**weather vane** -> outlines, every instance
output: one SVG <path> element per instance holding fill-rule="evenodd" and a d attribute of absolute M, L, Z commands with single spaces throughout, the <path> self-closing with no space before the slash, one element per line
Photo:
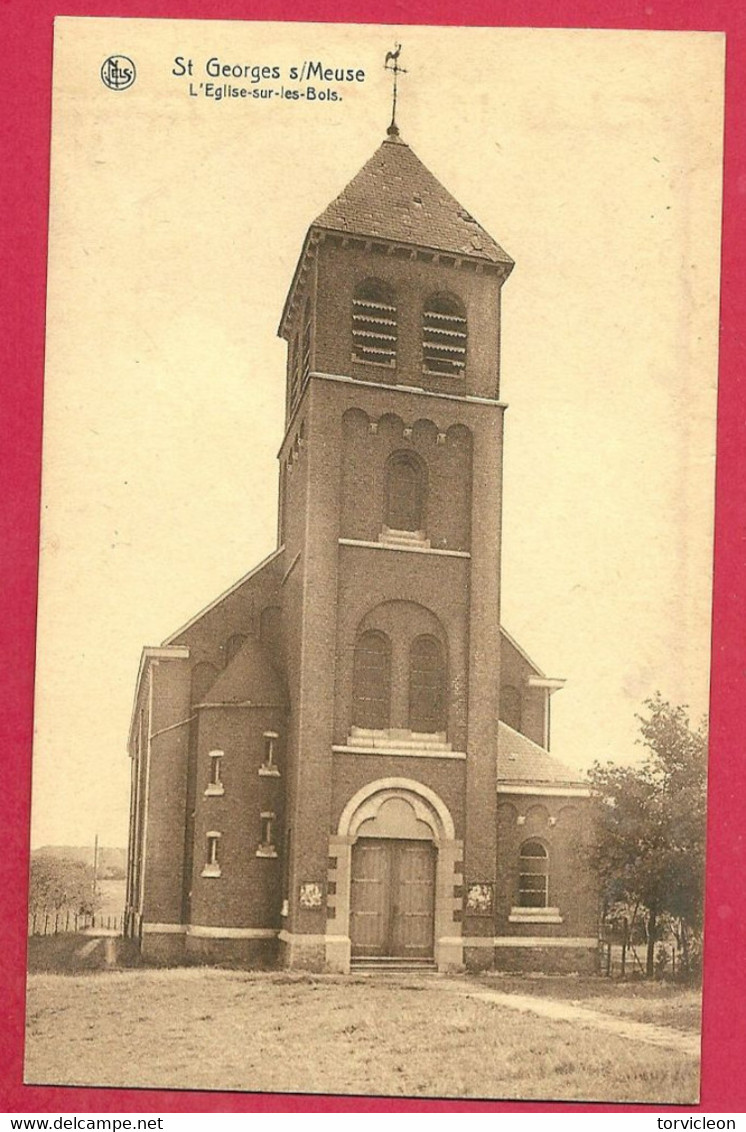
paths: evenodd
<path fill-rule="evenodd" d="M 386 132 L 390 135 L 398 135 L 398 128 L 396 124 L 396 115 L 398 84 L 398 75 L 401 73 L 407 73 L 405 69 L 399 66 L 398 62 L 400 53 L 402 49 L 402 44 L 396 44 L 395 50 L 387 52 L 384 65 L 386 69 L 390 70 L 393 74 L 393 95 L 392 116 L 391 123 Z"/>

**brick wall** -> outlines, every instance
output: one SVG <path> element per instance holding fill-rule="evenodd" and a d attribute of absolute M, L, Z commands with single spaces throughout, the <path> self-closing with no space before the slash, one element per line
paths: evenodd
<path fill-rule="evenodd" d="M 191 923 L 204 926 L 229 927 L 280 928 L 281 854 L 283 839 L 283 794 L 285 713 L 277 708 L 216 708 L 199 711 L 197 747 L 197 785 L 195 798 L 194 855 L 191 884 Z M 257 855 L 261 839 L 261 816 L 263 812 L 275 812 L 273 843 L 278 854 L 275 858 Z M 279 733 L 275 748 L 279 776 L 262 775 L 259 770 L 264 762 L 266 730 Z M 221 833 L 218 853 L 220 876 L 202 876 L 207 861 L 207 832 Z M 212 751 L 222 750 L 220 774 L 223 793 L 210 793 Z"/>
<path fill-rule="evenodd" d="M 486 397 L 498 397 L 499 377 L 500 279 L 496 276 L 474 273 L 469 269 L 436 265 L 428 253 L 406 253 L 406 258 L 366 251 L 364 247 L 341 247 L 341 242 L 332 236 L 320 243 L 317 254 L 316 330 L 314 368 L 322 372 L 350 375 L 360 380 L 392 382 L 445 393 L 470 394 Z M 397 364 L 395 369 L 352 361 L 351 311 L 354 288 L 368 278 L 379 279 L 395 289 L 398 314 Z M 425 301 L 437 291 L 456 295 L 466 309 L 469 334 L 465 377 L 424 374 L 422 360 L 422 314 Z"/>
<path fill-rule="evenodd" d="M 136 710 L 134 747 L 136 766 L 128 883 L 132 909 L 141 912 L 143 922 L 181 923 L 188 757 L 190 672 L 188 659 L 161 658 L 149 661 L 140 690 Z"/>
<path fill-rule="evenodd" d="M 596 937 L 598 924 L 598 897 L 597 880 L 588 858 L 593 826 L 592 799 L 520 795 L 501 795 L 498 810 L 498 886 L 496 906 L 496 934 L 535 937 Z M 511 908 L 518 904 L 519 849 L 522 842 L 537 837 L 548 850 L 549 905 L 557 907 L 562 918 L 562 924 L 510 923 Z"/>
<path fill-rule="evenodd" d="M 547 707 L 547 698 L 545 690 L 541 688 L 531 688 L 527 686 L 528 677 L 536 674 L 536 670 L 504 634 L 502 635 L 501 664 L 501 686 L 513 687 L 520 698 L 520 726 L 516 727 L 514 721 L 505 717 L 505 722 L 514 727 L 540 746 L 545 746 L 545 718 Z"/>
<path fill-rule="evenodd" d="M 392 453 L 403 450 L 418 454 L 426 468 L 427 478 L 423 527 L 431 546 L 440 549 L 469 550 L 471 529 L 471 433 L 464 425 L 452 424 L 442 433 L 430 417 L 415 419 L 408 413 L 406 422 L 398 414 L 390 413 L 373 420 L 363 409 L 348 409 L 343 416 L 343 468 L 340 533 L 342 537 L 378 541 L 385 519 L 386 473 L 388 459 Z M 431 406 L 417 406 L 424 411 L 437 415 Z M 399 404 L 399 412 L 406 412 L 407 404 Z M 411 429 L 411 435 L 404 435 L 405 426 Z"/>

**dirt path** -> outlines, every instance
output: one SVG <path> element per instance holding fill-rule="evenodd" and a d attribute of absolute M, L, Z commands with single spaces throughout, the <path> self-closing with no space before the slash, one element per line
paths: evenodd
<path fill-rule="evenodd" d="M 700 1057 L 700 1034 L 686 1034 L 669 1027 L 634 1021 L 576 1005 L 567 1001 L 472 988 L 452 979 L 439 984 L 450 991 L 481 1001 L 557 1021 L 571 1022 L 583 1028 L 600 1030 L 635 1041 L 663 1047 L 693 1057 Z"/>

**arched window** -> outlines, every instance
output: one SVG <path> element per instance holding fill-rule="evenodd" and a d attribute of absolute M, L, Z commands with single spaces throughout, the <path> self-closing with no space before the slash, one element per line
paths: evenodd
<path fill-rule="evenodd" d="M 238 633 L 231 636 L 226 642 L 224 646 L 224 654 L 226 667 L 230 662 L 236 656 L 243 646 L 246 640 L 246 635 Z"/>
<path fill-rule="evenodd" d="M 544 908 L 548 906 L 548 866 L 549 862 L 547 849 L 539 839 L 531 839 L 521 844 L 519 858 L 519 877 L 518 906 L 530 908 Z"/>
<path fill-rule="evenodd" d="M 368 279 L 358 286 L 354 292 L 352 314 L 352 346 L 353 358 L 358 361 L 391 366 L 396 365 L 397 335 L 397 311 L 394 291 L 386 284 L 376 279 Z"/>
<path fill-rule="evenodd" d="M 409 691 L 409 727 L 414 732 L 432 733 L 446 730 L 446 693 L 445 666 L 442 647 L 439 641 L 431 636 L 420 636 L 413 641 L 410 650 Z"/>
<path fill-rule="evenodd" d="M 368 729 L 383 730 L 389 726 L 390 709 L 391 661 L 390 643 L 386 635 L 377 631 L 366 631 L 358 639 L 355 646 L 353 669 L 353 700 L 352 725 Z"/>
<path fill-rule="evenodd" d="M 500 693 L 500 719 L 510 727 L 520 732 L 521 726 L 521 697 L 519 692 L 514 686 L 506 685 L 502 685 Z"/>
<path fill-rule="evenodd" d="M 423 367 L 425 371 L 442 374 L 461 375 L 466 367 L 467 347 L 467 322 L 465 309 L 459 300 L 452 296 L 443 294 L 435 294 L 426 301 L 423 312 Z"/>
<path fill-rule="evenodd" d="M 416 531 L 424 530 L 425 478 L 424 464 L 411 452 L 398 452 L 389 459 L 387 471 L 385 525 L 393 530 Z"/>

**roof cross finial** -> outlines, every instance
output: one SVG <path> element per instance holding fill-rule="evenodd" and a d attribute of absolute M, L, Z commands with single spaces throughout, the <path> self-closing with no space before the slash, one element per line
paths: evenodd
<path fill-rule="evenodd" d="M 387 52 L 384 65 L 386 69 L 390 70 L 393 74 L 393 95 L 392 116 L 391 123 L 386 131 L 389 136 L 398 136 L 399 132 L 396 122 L 397 94 L 398 94 L 398 75 L 401 73 L 407 73 L 405 69 L 399 66 L 398 61 L 402 46 L 401 44 L 396 44 L 395 50 Z"/>

